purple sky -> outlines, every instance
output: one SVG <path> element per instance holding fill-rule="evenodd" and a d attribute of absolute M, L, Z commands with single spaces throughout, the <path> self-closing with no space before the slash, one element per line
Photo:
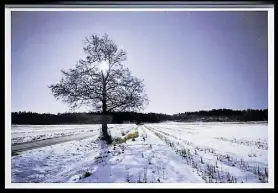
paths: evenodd
<path fill-rule="evenodd" d="M 12 111 L 27 111 L 56 113 L 69 111 L 68 106 L 60 101 L 56 101 L 47 86 L 58 82 L 61 77 L 61 69 L 68 69 L 74 67 L 77 61 L 83 56 L 82 47 L 82 42 L 85 37 L 95 33 L 99 35 L 106 33 L 121 47 L 126 50 L 128 59 L 125 63 L 131 70 L 133 75 L 144 80 L 150 103 L 144 112 L 170 113 L 168 114 L 190 111 L 223 108 L 241 109 L 254 108 L 268 108 L 268 82 L 267 39 L 267 12 L 12 12 L 12 64 L 11 68 L 12 78 Z M 82 108 L 77 111 L 89 111 L 89 108 Z"/>

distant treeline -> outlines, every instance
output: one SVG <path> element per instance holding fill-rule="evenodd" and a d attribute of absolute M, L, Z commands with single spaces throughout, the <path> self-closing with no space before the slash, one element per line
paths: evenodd
<path fill-rule="evenodd" d="M 264 110 L 256 109 L 239 110 L 223 109 L 214 109 L 206 111 L 188 112 L 173 115 L 172 118 L 173 120 L 186 121 L 214 121 L 225 122 L 232 121 L 230 122 L 239 121 L 268 121 L 268 109 L 262 109 Z"/>
<path fill-rule="evenodd" d="M 156 123 L 166 121 L 186 121 L 184 122 L 201 121 L 207 122 L 214 121 L 224 122 L 233 121 L 268 121 L 268 109 L 260 110 L 255 110 L 251 109 L 245 110 L 218 109 L 217 109 L 207 111 L 187 112 L 178 114 L 170 115 L 165 114 L 149 113 L 123 112 L 118 112 L 110 113 L 113 117 L 112 123 L 118 123 L 118 124 L 131 122 L 136 123 Z M 12 124 L 21 124 L 40 125 L 63 124 L 92 124 L 96 122 L 92 121 L 92 116 L 102 114 L 97 112 L 83 113 L 70 113 L 46 114 L 48 113 L 41 114 L 33 112 L 12 112 Z"/>
<path fill-rule="evenodd" d="M 94 112 L 88 113 L 65 113 L 54 115 L 56 114 L 50 114 L 46 113 L 42 114 L 31 112 L 12 112 L 12 124 L 31 124 L 37 125 L 60 124 L 90 124 L 95 123 L 92 119 L 93 115 L 101 115 L 101 113 Z M 133 123 L 141 122 L 145 122 L 154 123 L 167 120 L 171 120 L 171 116 L 170 115 L 150 113 L 146 114 L 142 113 L 130 112 L 117 112 L 113 113 L 108 114 L 113 117 L 112 122 L 113 123 L 117 123 L 122 124 L 120 123 L 135 122 Z"/>

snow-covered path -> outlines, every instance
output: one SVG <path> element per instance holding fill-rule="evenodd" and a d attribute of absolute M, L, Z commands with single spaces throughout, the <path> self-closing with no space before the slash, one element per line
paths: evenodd
<path fill-rule="evenodd" d="M 102 126 L 98 125 L 90 124 L 92 125 L 12 125 L 11 136 L 11 142 L 13 145 L 32 141 L 49 139 L 51 138 L 62 137 L 81 133 L 88 132 L 97 131 Z"/>
<path fill-rule="evenodd" d="M 151 132 L 143 127 L 145 126 L 139 126 L 138 130 L 140 134 L 136 141 L 128 140 L 126 144 L 115 145 L 114 147 L 109 147 L 102 143 L 101 162 L 102 164 L 92 166 L 89 171 L 93 174 L 92 175 L 79 181 L 80 182 L 99 182 L 141 183 L 145 182 L 152 183 L 166 182 L 167 183 L 200 183 L 205 182 L 197 174 L 192 171 L 192 168 L 187 165 L 183 159 L 179 156 L 166 144 Z M 143 137 L 145 137 L 145 142 L 143 138 Z"/>
<path fill-rule="evenodd" d="M 87 132 L 85 133 L 81 133 L 73 135 L 70 135 L 62 137 L 58 137 L 42 140 L 32 141 L 19 144 L 16 144 L 12 145 L 12 153 L 25 151 L 38 148 L 44 147 L 48 146 L 62 143 L 75 140 L 79 140 L 88 138 L 93 136 L 97 134 L 96 132 Z"/>

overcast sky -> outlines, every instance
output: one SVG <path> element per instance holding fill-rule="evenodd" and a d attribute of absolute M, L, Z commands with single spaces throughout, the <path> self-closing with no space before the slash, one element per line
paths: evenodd
<path fill-rule="evenodd" d="M 47 86 L 58 82 L 61 77 L 61 69 L 73 68 L 83 54 L 82 43 L 85 37 L 95 33 L 101 36 L 106 33 L 121 47 L 126 50 L 128 59 L 125 63 L 131 70 L 133 75 L 144 80 L 150 103 L 144 112 L 169 113 L 179 113 L 187 111 L 204 110 L 222 108 L 240 109 L 255 108 L 268 108 L 268 72 L 267 49 L 267 12 L 12 12 L 12 83 L 12 111 L 32 111 L 42 113 L 54 113 L 70 111 L 67 105 L 55 100 Z M 88 111 L 92 109 L 82 108 L 77 111 Z"/>

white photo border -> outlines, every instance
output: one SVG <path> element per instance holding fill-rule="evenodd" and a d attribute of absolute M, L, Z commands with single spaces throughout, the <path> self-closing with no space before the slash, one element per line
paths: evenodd
<path fill-rule="evenodd" d="M 268 5 L 263 5 L 249 6 L 250 8 L 237 8 L 236 4 L 233 8 L 220 8 L 216 5 L 210 5 L 214 8 L 205 8 L 204 4 L 202 8 L 131 8 L 121 8 L 78 8 L 78 5 L 71 5 L 77 8 L 65 8 L 68 6 L 63 4 L 63 8 L 52 8 L 59 5 L 40 5 L 39 8 L 29 8 L 33 5 L 22 5 L 18 6 L 8 5 L 5 9 L 5 188 L 36 189 L 41 188 L 45 188 L 47 189 L 52 188 L 80 189 L 103 188 L 109 189 L 120 188 L 126 188 L 130 189 L 139 188 L 157 188 L 161 189 L 168 188 L 198 188 L 202 189 L 213 188 L 274 188 L 274 6 Z M 192 183 L 149 183 L 145 184 L 141 183 L 81 183 L 60 183 L 62 184 L 54 183 L 11 183 L 11 12 L 14 11 L 267 11 L 268 13 L 268 142 L 269 146 L 268 151 L 269 183 L 250 183 L 226 184 Z M 17 8 L 19 7 L 26 7 L 24 8 Z M 238 6 L 240 7 L 240 1 Z M 47 6 L 51 8 L 46 8 Z"/>

